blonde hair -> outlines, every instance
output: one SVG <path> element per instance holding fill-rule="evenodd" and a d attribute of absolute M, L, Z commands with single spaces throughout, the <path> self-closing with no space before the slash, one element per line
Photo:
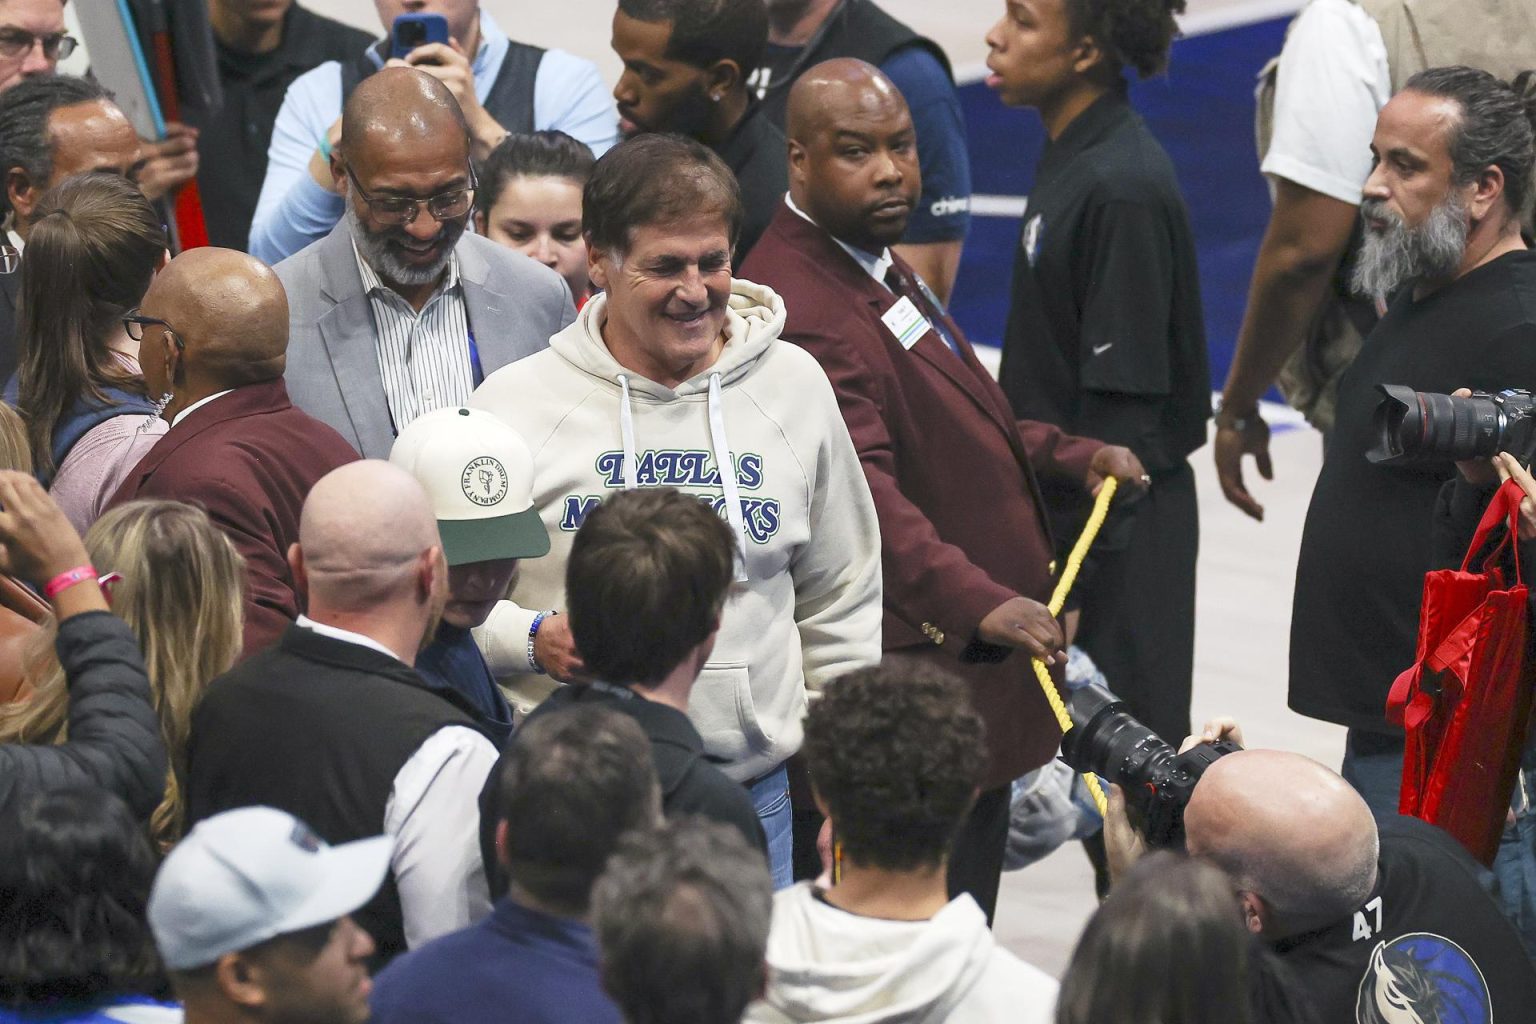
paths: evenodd
<path fill-rule="evenodd" d="M 192 712 L 209 682 L 232 666 L 241 649 L 245 576 L 243 560 L 230 541 L 199 508 L 173 501 L 140 500 L 110 510 L 93 524 L 84 541 L 99 572 L 117 571 L 124 577 L 111 588 L 112 610 L 132 627 L 143 653 L 169 759 L 165 797 L 151 816 L 151 835 L 166 850 L 182 835 L 185 807 L 183 788 L 186 750 Z M 29 659 L 27 677 L 35 689 L 29 700 L 0 706 L 0 742 L 59 743 L 66 739 L 68 699 L 66 682 L 53 647 L 54 629 L 41 632 Z"/>
<path fill-rule="evenodd" d="M 31 474 L 34 469 L 25 421 L 9 404 L 0 401 L 0 469 L 12 470 Z"/>

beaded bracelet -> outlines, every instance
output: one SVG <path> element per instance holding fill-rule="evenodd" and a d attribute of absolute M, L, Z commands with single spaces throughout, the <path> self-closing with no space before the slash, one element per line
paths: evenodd
<path fill-rule="evenodd" d="M 529 628 L 527 639 L 526 656 L 531 671 L 540 674 L 547 674 L 545 669 L 538 661 L 535 654 L 535 638 L 542 623 L 547 617 L 558 614 L 557 610 L 542 611 L 536 614 Z"/>
<path fill-rule="evenodd" d="M 72 568 L 60 573 L 51 579 L 43 588 L 45 598 L 51 601 L 62 591 L 82 582 L 98 580 L 98 575 L 93 566 L 87 564 Z"/>

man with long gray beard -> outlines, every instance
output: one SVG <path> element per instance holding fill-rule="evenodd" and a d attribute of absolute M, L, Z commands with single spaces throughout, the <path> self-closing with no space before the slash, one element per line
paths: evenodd
<path fill-rule="evenodd" d="M 388 459 L 396 435 L 418 416 L 442 407 L 464 405 L 479 382 L 502 366 L 547 347 L 548 339 L 575 318 L 572 297 L 562 277 L 523 255 L 465 231 L 477 184 L 470 158 L 470 134 L 464 114 L 449 89 L 432 76 L 412 68 L 386 68 L 359 84 L 346 103 L 340 144 L 331 155 L 331 172 L 346 203 L 345 217 L 330 234 L 275 267 L 287 291 L 292 319 L 286 379 L 294 404 L 336 429 L 366 458 Z"/>
<path fill-rule="evenodd" d="M 1386 697 L 1394 677 L 1413 661 L 1423 575 L 1432 567 L 1431 524 L 1436 493 L 1455 470 L 1450 462 L 1397 466 L 1371 464 L 1364 455 L 1378 440 L 1372 424 L 1381 384 L 1398 384 L 1429 392 L 1536 387 L 1536 258 L 1520 235 L 1519 213 L 1531 197 L 1536 160 L 1530 71 L 1512 87 L 1479 70 L 1454 66 L 1415 74 L 1381 112 L 1371 145 L 1375 163 L 1362 202 L 1365 236 L 1354 278 L 1355 288 L 1385 304 L 1385 313 L 1340 384 L 1336 422 L 1306 519 L 1296 583 L 1291 632 L 1289 705 L 1299 713 L 1345 725 L 1349 731 L 1342 772 L 1380 818 L 1396 814 L 1403 752 L 1402 734 L 1383 719 Z"/>

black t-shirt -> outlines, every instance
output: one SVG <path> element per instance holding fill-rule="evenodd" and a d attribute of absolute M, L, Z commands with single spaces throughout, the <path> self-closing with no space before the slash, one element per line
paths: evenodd
<path fill-rule="evenodd" d="M 1312 1001 L 1320 1019 L 1331 1024 L 1487 1024 L 1533 1020 L 1536 1015 L 1536 970 L 1526 955 L 1519 937 L 1480 882 L 1478 865 L 1444 832 L 1415 818 L 1399 818 L 1382 826 L 1378 882 L 1370 898 L 1347 919 L 1334 926 L 1276 943 L 1275 949 Z"/>
<path fill-rule="evenodd" d="M 733 265 L 740 268 L 755 243 L 768 226 L 787 191 L 787 145 L 784 135 L 763 113 L 759 104 L 754 100 L 730 137 L 714 150 L 735 174 L 740 188 L 744 214 L 740 233 L 733 258 Z"/>
<path fill-rule="evenodd" d="M 999 380 L 1019 417 L 1056 424 L 1067 432 L 1130 447 L 1150 470 L 1173 469 L 1205 442 L 1211 390 L 1195 253 L 1186 208 L 1169 158 L 1130 106 L 1122 89 L 1104 95 L 1081 114 L 1046 149 L 1025 211 L 1015 269 Z"/>
<path fill-rule="evenodd" d="M 285 17 L 281 43 L 275 51 L 262 54 L 246 54 L 215 42 L 224 103 L 219 115 L 199 128 L 199 171 L 197 179 L 210 241 L 212 245 L 246 250 L 250 226 L 265 175 L 272 128 L 288 87 L 297 76 L 329 60 L 351 60 L 374 41 L 369 34 L 294 5 Z"/>
<path fill-rule="evenodd" d="M 1433 513 L 1440 486 L 1455 472 L 1450 462 L 1405 466 L 1372 465 L 1364 454 L 1377 443 L 1372 417 L 1381 397 L 1376 384 L 1400 384 L 1421 391 L 1447 393 L 1461 386 L 1492 392 L 1509 387 L 1536 388 L 1536 252 L 1523 251 L 1502 256 L 1416 302 L 1408 289 L 1397 297 L 1340 382 L 1335 426 L 1307 514 L 1296 577 L 1291 628 L 1289 705 L 1302 714 L 1376 732 L 1399 732 L 1384 720 L 1384 707 L 1391 684 L 1414 660 L 1424 574 L 1434 568 Z"/>

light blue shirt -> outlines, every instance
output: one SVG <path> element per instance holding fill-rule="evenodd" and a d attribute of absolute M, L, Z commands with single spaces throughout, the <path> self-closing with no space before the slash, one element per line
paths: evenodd
<path fill-rule="evenodd" d="M 274 125 L 266 175 L 254 215 L 249 242 L 249 253 L 272 265 L 327 235 L 344 214 L 344 199 L 319 186 L 308 173 L 309 160 L 323 137 L 341 113 L 341 64 L 330 60 L 301 75 L 289 86 Z M 618 140 L 617 115 L 613 100 L 594 63 L 553 48 L 545 53 L 536 74 L 534 93 L 534 128 L 561 130 L 587 144 L 599 157 Z M 481 43 L 472 62 L 477 98 L 485 102 L 508 50 L 509 40 L 488 11 L 480 9 Z"/>

